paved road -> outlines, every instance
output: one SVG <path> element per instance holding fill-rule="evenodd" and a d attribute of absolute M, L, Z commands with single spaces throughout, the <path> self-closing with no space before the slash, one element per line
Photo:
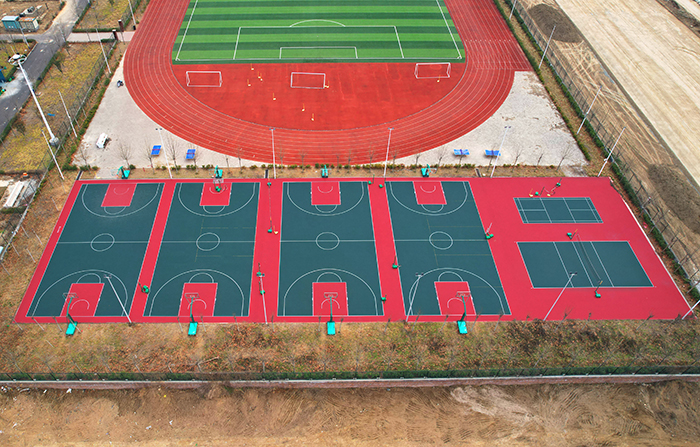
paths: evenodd
<path fill-rule="evenodd" d="M 55 53 L 64 43 L 64 36 L 69 36 L 80 14 L 87 5 L 89 0 L 67 0 L 63 9 L 55 19 L 51 27 L 44 33 L 29 36 L 38 42 L 23 65 L 32 83 L 36 81 Z M 14 80 L 6 86 L 7 91 L 0 96 L 0 131 L 5 128 L 8 123 L 31 95 L 22 75 L 19 71 Z M 9 36 L 2 36 L 3 40 L 9 39 Z"/>

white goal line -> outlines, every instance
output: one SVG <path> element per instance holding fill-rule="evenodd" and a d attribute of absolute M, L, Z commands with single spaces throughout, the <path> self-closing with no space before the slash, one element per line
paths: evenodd
<path fill-rule="evenodd" d="M 299 49 L 354 49 L 355 59 L 359 58 L 358 57 L 357 48 L 356 46 L 310 46 L 306 47 L 280 47 L 279 55 L 279 59 L 282 59 L 282 55 L 283 49 L 292 49 L 290 50 Z M 285 58 L 288 59 L 309 59 L 306 57 L 300 57 L 298 58 Z M 327 59 L 337 59 L 334 57 L 332 58 L 324 58 Z M 316 59 L 315 57 L 310 59 Z"/>

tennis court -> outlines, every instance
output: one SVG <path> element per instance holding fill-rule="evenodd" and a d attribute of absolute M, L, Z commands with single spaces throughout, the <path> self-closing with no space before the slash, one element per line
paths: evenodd
<path fill-rule="evenodd" d="M 396 321 L 456 321 L 462 319 L 535 319 L 549 314 L 549 319 L 574 318 L 615 319 L 673 318 L 690 308 L 629 209 L 606 179 L 577 178 L 459 179 L 330 179 L 227 179 L 218 184 L 211 180 L 77 181 L 74 186 L 17 311 L 16 322 L 122 323 L 127 322 L 318 322 L 334 318 L 349 322 Z M 532 189 L 555 191 L 550 197 L 537 199 L 550 216 L 543 224 L 522 216 L 538 202 L 527 200 Z M 571 219 L 573 210 L 589 213 Z"/>
<path fill-rule="evenodd" d="M 362 62 L 413 61 L 424 60 L 462 62 L 465 57 L 464 47 L 446 6 L 442 0 L 414 0 L 398 3 L 387 0 L 368 2 L 361 0 L 350 0 L 342 3 L 328 0 L 306 0 L 298 2 L 268 0 L 257 2 L 241 1 L 191 0 L 173 47 L 173 63 L 202 63 L 301 62 L 323 61 Z"/>

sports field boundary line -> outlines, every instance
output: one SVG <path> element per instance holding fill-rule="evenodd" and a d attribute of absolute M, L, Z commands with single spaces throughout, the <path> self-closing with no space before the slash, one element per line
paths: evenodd
<path fill-rule="evenodd" d="M 195 0 L 195 3 L 186 28 L 184 33 L 175 59 L 179 61 L 179 56 L 186 37 L 190 24 L 195 12 L 198 2 L 198 0 Z"/>
<path fill-rule="evenodd" d="M 439 0 L 436 0 L 436 4 L 441 13 L 442 16 L 447 28 L 450 35 L 457 51 L 460 59 L 462 58 L 461 52 L 455 40 L 445 16 L 443 9 L 442 11 L 442 6 L 440 5 Z"/>

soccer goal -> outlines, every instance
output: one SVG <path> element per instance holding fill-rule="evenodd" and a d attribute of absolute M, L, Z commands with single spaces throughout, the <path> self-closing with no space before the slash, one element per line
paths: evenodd
<path fill-rule="evenodd" d="M 417 79 L 437 79 L 450 78 L 451 70 L 451 62 L 444 62 L 440 63 L 434 62 L 436 63 L 416 63 L 414 72 Z"/>
<path fill-rule="evenodd" d="M 324 89 L 326 85 L 326 73 L 295 72 L 291 72 L 290 85 L 291 88 L 314 89 Z"/>
<path fill-rule="evenodd" d="M 186 85 L 189 87 L 222 87 L 222 76 L 220 71 L 186 71 Z"/>

